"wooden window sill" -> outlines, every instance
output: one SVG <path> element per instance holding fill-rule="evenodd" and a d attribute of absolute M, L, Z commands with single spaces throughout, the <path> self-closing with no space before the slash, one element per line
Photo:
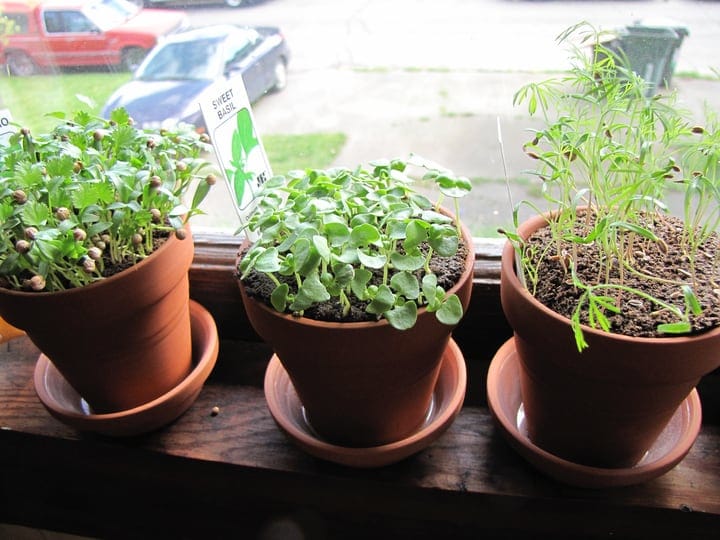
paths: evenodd
<path fill-rule="evenodd" d="M 291 444 L 276 426 L 266 406 L 262 388 L 264 370 L 271 353 L 246 324 L 232 272 L 238 239 L 199 235 L 191 278 L 193 297 L 214 313 L 222 339 L 217 366 L 193 407 L 172 425 L 145 436 L 119 439 L 79 433 L 49 416 L 35 394 L 31 376 L 39 353 L 26 337 L 4 344 L 0 353 L 0 443 L 1 483 L 0 521 L 102 538 L 271 538 L 282 526 L 302 528 L 306 538 L 364 538 L 373 535 L 421 538 L 479 537 L 504 538 L 715 538 L 720 527 L 720 377 L 716 372 L 707 377 L 700 389 L 704 416 L 702 432 L 687 457 L 668 474 L 641 485 L 603 490 L 588 490 L 565 486 L 541 475 L 512 450 L 496 428 L 485 403 L 485 375 L 493 353 L 511 335 L 499 306 L 498 271 L 499 243 L 478 243 L 474 292 L 470 311 L 455 335 L 468 365 L 468 392 L 463 409 L 450 429 L 430 447 L 401 463 L 378 469 L 353 469 L 314 459 Z"/>

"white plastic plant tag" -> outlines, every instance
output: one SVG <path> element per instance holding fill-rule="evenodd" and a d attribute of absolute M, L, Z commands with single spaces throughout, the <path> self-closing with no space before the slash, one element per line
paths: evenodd
<path fill-rule="evenodd" d="M 9 109 L 0 109 L 0 144 L 7 145 L 10 137 L 14 132 L 15 130 L 12 125 L 12 117 Z"/>
<path fill-rule="evenodd" d="M 271 167 L 256 128 L 251 106 L 244 86 L 230 86 L 225 80 L 215 84 L 200 105 L 207 129 L 221 170 L 232 195 L 233 200 L 242 228 L 246 225 L 256 206 L 257 191 L 272 175 Z M 249 231 L 244 231 L 251 241 L 256 240 Z"/>

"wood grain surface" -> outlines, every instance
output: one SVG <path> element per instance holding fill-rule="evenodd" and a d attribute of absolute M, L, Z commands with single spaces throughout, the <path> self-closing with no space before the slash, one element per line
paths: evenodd
<path fill-rule="evenodd" d="M 712 374 L 700 389 L 705 415 L 702 431 L 687 457 L 672 471 L 643 485 L 594 491 L 566 486 L 542 475 L 510 448 L 495 425 L 485 403 L 485 373 L 495 350 L 510 334 L 499 307 L 498 283 L 492 272 L 498 253 L 495 245 L 479 249 L 472 309 L 454 337 L 464 351 L 468 372 L 468 391 L 463 409 L 450 429 L 428 448 L 402 462 L 378 469 L 353 469 L 319 460 L 302 452 L 278 429 L 265 403 L 261 382 L 272 352 L 247 328 L 232 277 L 234 243 L 200 239 L 192 276 L 194 298 L 213 311 L 222 337 L 218 363 L 195 404 L 173 424 L 148 435 L 118 439 L 77 432 L 51 417 L 35 395 L 32 376 L 39 352 L 25 336 L 0 345 L 0 521 L 102 538 L 400 538 L 716 538 L 720 528 L 720 429 L 717 423 L 718 375 Z"/>

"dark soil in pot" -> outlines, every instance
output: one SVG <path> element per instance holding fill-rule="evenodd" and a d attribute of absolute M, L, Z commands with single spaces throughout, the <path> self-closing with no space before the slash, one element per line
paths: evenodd
<path fill-rule="evenodd" d="M 690 264 L 683 240 L 683 222 L 676 217 L 663 215 L 649 215 L 645 224 L 664 242 L 654 242 L 639 239 L 630 247 L 635 272 L 626 269 L 621 277 L 616 260 L 610 267 L 610 283 L 620 283 L 642 290 L 654 297 L 682 308 L 683 296 L 679 285 L 691 280 L 687 270 Z M 582 245 L 566 243 L 561 249 L 566 255 L 565 260 L 555 256 L 547 257 L 540 268 L 535 298 L 549 308 L 567 318 L 571 317 L 581 291 L 572 285 L 568 268 L 569 257 L 573 257 L 576 262 L 576 272 L 584 283 L 595 283 L 605 270 L 600 261 L 599 249 L 593 244 Z M 696 278 L 693 289 L 703 309 L 701 316 L 690 316 L 694 333 L 699 333 L 720 325 L 720 265 L 717 234 L 713 234 L 699 247 L 695 263 Z M 633 337 L 664 337 L 656 329 L 659 323 L 674 322 L 673 315 L 647 300 L 623 292 L 622 312 L 618 314 L 608 314 L 612 327 L 612 332 Z M 529 244 L 537 247 L 536 252 L 540 254 L 552 237 L 548 228 L 542 228 L 528 239 Z M 580 316 L 583 323 L 587 324 L 587 311 Z M 613 296 L 619 293 L 607 292 Z"/>

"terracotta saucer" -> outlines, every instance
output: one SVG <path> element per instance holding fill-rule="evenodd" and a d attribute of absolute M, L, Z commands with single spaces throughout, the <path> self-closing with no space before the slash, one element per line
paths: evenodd
<path fill-rule="evenodd" d="M 513 338 L 502 345 L 495 355 L 489 369 L 487 381 L 487 394 L 488 404 L 499 426 L 511 445 L 532 465 L 540 471 L 557 480 L 573 486 L 595 488 L 617 487 L 641 483 L 663 475 L 677 465 L 687 454 L 699 433 L 701 422 L 701 405 L 697 391 L 693 390 L 677 410 L 664 430 L 640 462 L 630 468 L 601 468 L 582 465 L 562 459 L 534 445 L 528 437 L 523 410 L 519 378 L 519 363 Z"/>
<path fill-rule="evenodd" d="M 318 437 L 306 420 L 303 407 L 286 372 L 277 356 L 273 355 L 267 367 L 264 383 L 265 396 L 269 409 L 277 424 L 294 443 L 311 455 L 329 461 L 353 467 L 364 468 L 380 467 L 397 462 L 416 453 L 430 445 L 450 426 L 461 409 L 464 399 L 467 381 L 466 367 L 462 353 L 456 343 L 451 339 L 445 351 L 431 405 L 424 425 L 413 434 L 401 440 L 380 446 L 360 448 L 339 446 L 328 442 Z"/>
<path fill-rule="evenodd" d="M 194 368 L 184 381 L 163 396 L 138 407 L 114 413 L 102 414 L 93 414 L 85 400 L 71 387 L 47 357 L 41 354 L 36 364 L 34 374 L 34 384 L 37 395 L 51 415 L 62 422 L 81 431 L 87 431 L 112 436 L 128 436 L 137 435 L 157 429 L 173 421 L 186 411 L 195 401 L 214 366 L 218 355 L 219 345 L 216 326 L 214 320 L 208 311 L 198 303 L 190 301 L 190 310 L 192 330 Z"/>

